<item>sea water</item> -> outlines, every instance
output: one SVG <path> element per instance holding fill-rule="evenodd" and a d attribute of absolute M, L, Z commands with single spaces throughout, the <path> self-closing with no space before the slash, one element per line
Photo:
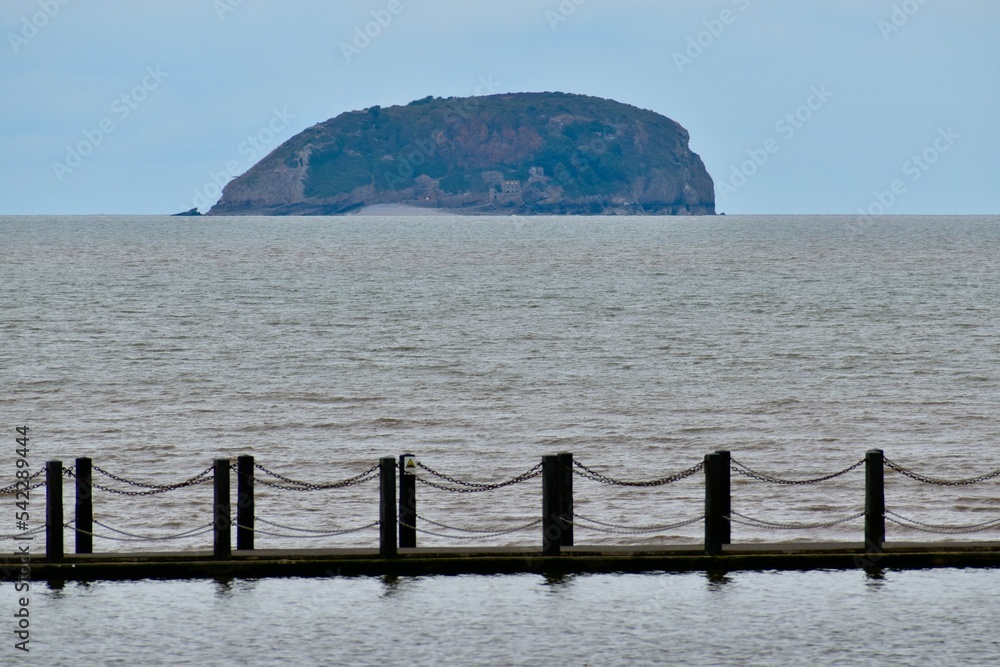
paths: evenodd
<path fill-rule="evenodd" d="M 905 217 L 527 218 L 511 217 L 171 218 L 165 217 L 0 217 L 4 257 L 0 263 L 0 411 L 9 446 L 0 449 L 0 478 L 14 481 L 16 425 L 30 427 L 32 469 L 86 455 L 107 472 L 148 484 L 176 483 L 204 471 L 215 459 L 250 454 L 266 469 L 307 482 L 330 483 L 364 472 L 381 457 L 410 452 L 431 469 L 471 482 L 499 482 L 531 469 L 543 454 L 569 450 L 580 463 L 620 480 L 649 480 L 679 472 L 721 448 L 752 469 L 796 480 L 842 471 L 875 447 L 899 465 L 939 479 L 974 477 L 1000 468 L 1000 343 L 999 220 L 991 217 Z M 533 577 L 326 581 L 330 601 L 313 606 L 336 615 L 341 595 L 381 633 L 382 601 L 393 598 L 416 619 L 429 612 L 399 591 L 415 590 L 444 604 L 497 593 L 499 603 L 555 615 L 554 598 L 598 624 L 590 633 L 607 643 L 606 616 L 657 603 L 662 622 L 635 628 L 618 662 L 591 657 L 564 664 L 638 664 L 655 661 L 636 647 L 662 647 L 689 612 L 722 621 L 724 593 L 757 576 L 793 615 L 800 589 L 877 596 L 899 615 L 928 585 L 946 587 L 957 607 L 992 574 L 897 573 L 877 589 L 859 573 L 731 575 L 736 585 L 721 587 L 699 575 L 574 578 L 570 584 Z M 130 617 L 142 598 L 173 597 L 186 602 L 151 610 L 175 634 L 192 627 L 186 605 L 212 617 L 240 618 L 247 608 L 241 592 L 289 612 L 306 584 L 261 582 L 217 589 L 196 582 L 74 585 L 38 598 L 51 634 L 75 617 L 93 648 L 103 626 L 95 605 Z M 368 483 L 339 490 L 302 492 L 258 485 L 258 516 L 279 525 L 257 535 L 259 547 L 376 545 L 377 485 Z M 601 523 L 577 531 L 578 544 L 698 543 L 701 524 L 631 536 L 596 530 L 604 524 L 622 527 L 670 524 L 698 518 L 703 510 L 702 474 L 648 490 L 575 479 L 576 511 Z M 207 549 L 211 535 L 162 542 L 134 538 L 176 535 L 210 523 L 210 483 L 141 498 L 100 491 L 95 497 L 96 551 Z M 733 510 L 777 525 L 823 523 L 851 517 L 863 508 L 863 471 L 857 469 L 826 483 L 788 487 L 733 474 Z M 418 484 L 420 516 L 459 528 L 509 530 L 535 520 L 541 511 L 538 479 L 487 494 L 457 494 Z M 963 488 L 929 485 L 889 472 L 886 506 L 902 515 L 931 524 L 974 524 L 1000 517 L 996 480 Z M 860 520 L 800 531 L 734 526 L 734 541 L 861 540 Z M 480 629 L 454 649 L 461 655 L 501 632 L 502 612 L 454 603 L 455 615 Z M 422 532 L 419 544 L 538 544 L 538 527 L 493 538 L 461 541 Z M 830 648 L 847 639 L 821 635 L 814 640 L 832 651 L 826 665 L 865 662 Z M 620 592 L 656 588 L 678 584 L 681 596 L 619 598 Z M 364 647 L 361 628 L 329 628 L 331 640 Z M 889 541 L 942 537 L 889 524 Z M 726 661 L 690 648 L 675 662 L 704 665 Z M 142 490 L 96 473 L 95 482 L 119 490 Z M 302 529 L 352 530 L 311 540 Z M 44 498 L 33 496 L 34 526 L 44 515 Z M 967 590 L 947 577 L 980 577 Z M 314 654 L 285 642 L 286 656 Z M 210 651 L 199 664 L 229 664 Z M 13 498 L 10 511 L 2 533 L 14 530 Z M 997 539 L 996 530 L 966 538 Z M 582 646 L 571 634 L 560 647 Z M 853 633 L 857 618 L 836 632 Z"/>

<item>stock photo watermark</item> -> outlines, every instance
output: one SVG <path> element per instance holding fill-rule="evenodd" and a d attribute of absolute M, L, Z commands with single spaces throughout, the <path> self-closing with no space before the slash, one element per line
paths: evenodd
<path fill-rule="evenodd" d="M 354 57 L 361 54 L 375 39 L 379 37 L 382 33 L 404 9 L 401 0 L 390 0 L 383 9 L 370 11 L 373 20 L 355 27 L 353 38 L 350 42 L 344 41 L 340 42 L 340 49 L 347 63 L 351 63 Z"/>
<path fill-rule="evenodd" d="M 209 172 L 209 179 L 202 187 L 193 189 L 193 197 L 190 208 L 208 208 L 216 201 L 229 181 L 238 176 L 268 152 L 268 148 L 276 139 L 279 133 L 286 129 L 295 116 L 287 111 L 287 106 L 280 109 L 273 109 L 272 115 L 268 122 L 255 133 L 248 135 L 236 148 L 236 153 L 245 159 L 241 160 L 233 159 L 228 161 L 221 170 Z"/>
<path fill-rule="evenodd" d="M 21 48 L 25 46 L 58 15 L 63 7 L 69 4 L 73 0 L 37 0 L 39 11 L 23 16 L 20 23 L 20 30 L 16 32 L 8 32 L 8 39 L 15 54 L 19 53 Z"/>
<path fill-rule="evenodd" d="M 721 203 L 725 203 L 731 195 L 735 194 L 749 182 L 769 161 L 771 157 L 779 152 L 784 142 L 788 142 L 834 97 L 834 93 L 827 89 L 826 84 L 811 87 L 810 93 L 802 105 L 778 118 L 773 126 L 779 137 L 769 137 L 758 146 L 746 150 L 748 158 L 737 165 L 732 165 L 728 179 L 720 182 L 718 188 Z"/>
<path fill-rule="evenodd" d="M 878 189 L 873 192 L 873 200 L 865 207 L 859 207 L 857 220 L 848 226 L 851 232 L 858 233 L 874 224 L 875 217 L 889 213 L 895 204 L 909 192 L 907 183 L 914 184 L 920 181 L 946 153 L 950 151 L 961 137 L 950 127 L 938 129 L 935 139 L 922 150 L 913 154 L 900 167 L 901 175 L 907 179 L 896 178 L 884 190 Z"/>
<path fill-rule="evenodd" d="M 574 14 L 581 5 L 585 4 L 587 0 L 562 0 L 555 9 L 548 9 L 545 13 L 545 17 L 549 24 L 551 30 L 556 31 L 561 23 L 565 23 Z"/>
<path fill-rule="evenodd" d="M 238 7 L 242 5 L 243 0 L 214 0 L 213 5 L 220 22 L 225 21 L 227 15 L 235 11 Z"/>
<path fill-rule="evenodd" d="M 721 11 L 716 18 L 706 20 L 702 22 L 704 29 L 695 35 L 689 36 L 686 48 L 682 51 L 673 52 L 673 60 L 679 73 L 683 73 L 685 68 L 691 65 L 705 53 L 726 31 L 731 26 L 737 22 L 740 13 L 728 8 Z M 751 0 L 731 0 L 740 12 L 745 12 L 751 6 Z"/>
<path fill-rule="evenodd" d="M 395 168 L 384 172 L 384 179 L 389 187 L 393 189 L 413 177 L 417 168 L 435 156 L 439 146 L 446 141 L 443 127 L 433 129 L 426 139 L 415 140 L 411 149 L 402 154 L 389 157 Z M 476 98 L 482 95 L 495 93 L 502 84 L 493 80 L 492 73 L 486 77 L 479 76 L 479 84 L 470 98 L 456 98 L 444 115 L 444 122 L 453 127 L 470 118 L 477 110 L 479 103 Z"/>
<path fill-rule="evenodd" d="M 16 427 L 15 466 L 15 524 L 18 532 L 12 537 L 17 543 L 16 554 L 19 566 L 14 583 L 14 591 L 19 594 L 16 600 L 16 609 L 13 614 L 15 625 L 13 632 L 15 637 L 14 648 L 25 653 L 30 652 L 30 612 L 31 542 L 34 538 L 30 531 L 30 471 L 28 426 Z"/>
<path fill-rule="evenodd" d="M 74 144 L 65 146 L 66 153 L 63 161 L 53 161 L 52 168 L 58 181 L 62 182 L 66 176 L 82 165 L 85 158 L 93 153 L 118 127 L 114 121 L 125 122 L 153 92 L 160 87 L 169 74 L 158 67 L 149 66 L 140 82 L 128 91 L 113 100 L 110 106 L 111 115 L 103 117 L 94 127 L 82 130 L 83 139 Z"/>
<path fill-rule="evenodd" d="M 888 41 L 894 33 L 899 32 L 930 0 L 904 0 L 903 2 L 893 5 L 891 15 L 887 18 L 879 19 L 877 26 L 881 33 L 884 40 Z"/>

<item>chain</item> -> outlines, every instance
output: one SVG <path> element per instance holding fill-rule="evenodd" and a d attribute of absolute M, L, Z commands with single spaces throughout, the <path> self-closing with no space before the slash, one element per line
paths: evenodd
<path fill-rule="evenodd" d="M 375 521 L 360 527 L 345 529 L 339 529 L 334 531 L 324 532 L 295 528 L 285 528 L 291 530 L 305 531 L 311 534 L 301 535 L 276 533 L 236 524 L 238 528 L 249 530 L 257 534 L 280 538 L 303 539 L 336 536 L 351 533 L 363 531 L 379 525 L 380 521 Z"/>
<path fill-rule="evenodd" d="M 865 516 L 865 512 L 862 511 L 848 517 L 828 522 L 820 522 L 808 524 L 798 523 L 783 523 L 766 521 L 754 518 L 735 512 L 731 512 L 731 516 L 727 517 L 732 523 L 755 527 L 764 527 L 778 529 L 787 529 L 792 530 L 803 529 L 826 528 L 844 524 L 856 520 Z"/>
<path fill-rule="evenodd" d="M 261 517 L 255 517 L 255 522 L 260 522 L 279 529 L 288 530 L 299 532 L 316 533 L 327 533 L 331 531 L 327 530 L 318 530 L 301 528 L 289 526 L 270 521 Z M 330 529 L 334 531 L 342 530 L 342 527 L 337 526 Z"/>
<path fill-rule="evenodd" d="M 801 480 L 792 480 L 779 478 L 769 474 L 755 471 L 744 464 L 735 460 L 731 460 L 731 469 L 735 472 L 750 478 L 769 483 L 784 485 L 805 485 L 818 483 L 830 480 L 848 473 L 856 469 L 865 463 L 864 458 L 856 463 L 840 471 L 831 474 L 816 478 Z"/>
<path fill-rule="evenodd" d="M 438 478 L 448 481 L 457 486 L 449 486 L 432 482 L 417 476 L 416 481 L 435 488 L 451 492 L 464 493 L 482 492 L 495 490 L 530 480 L 541 475 L 541 463 L 537 464 L 528 471 L 506 481 L 498 483 L 476 483 L 464 481 L 436 471 L 418 461 L 417 466 Z"/>
<path fill-rule="evenodd" d="M 416 531 L 421 533 L 443 538 L 465 540 L 483 539 L 510 534 L 536 526 L 542 523 L 542 519 L 537 519 L 528 524 L 507 530 L 500 530 L 488 533 L 480 533 L 469 535 L 450 535 L 426 530 L 398 521 L 399 525 Z"/>
<path fill-rule="evenodd" d="M 92 465 L 93 470 L 123 484 L 153 490 L 157 493 L 174 490 L 203 483 L 209 479 L 214 469 L 214 465 L 209 467 L 200 473 L 180 483 L 165 485 L 151 484 L 130 480 L 113 474 L 96 465 Z M 148 493 L 134 492 L 123 492 L 109 489 L 105 487 L 93 484 L 94 488 L 99 488 L 103 490 L 126 495 L 148 495 Z"/>
<path fill-rule="evenodd" d="M 945 486 L 961 486 L 972 485 L 1000 477 L 1000 469 L 977 477 L 957 480 L 942 480 L 924 476 L 906 469 L 885 457 L 884 459 L 885 464 L 891 469 L 919 482 L 936 485 Z"/>
<path fill-rule="evenodd" d="M 695 474 L 704 468 L 704 462 L 700 462 L 694 466 L 678 473 L 658 479 L 646 481 L 628 481 L 618 480 L 598 472 L 584 465 L 578 461 L 574 461 L 574 465 L 581 470 L 573 470 L 574 473 L 580 476 L 597 482 L 611 485 L 635 487 L 650 487 L 659 486 L 679 481 Z"/>
<path fill-rule="evenodd" d="M 255 481 L 274 488 L 297 491 L 307 491 L 337 489 L 361 484 L 379 478 L 376 472 L 379 468 L 378 464 L 359 474 L 338 482 L 327 484 L 314 483 L 297 480 L 276 473 L 255 462 L 255 468 L 276 479 L 283 481 L 285 485 L 278 484 L 264 479 L 256 478 Z"/>
<path fill-rule="evenodd" d="M 209 532 L 214 528 L 212 523 L 173 535 L 163 536 L 145 536 L 127 532 L 107 525 L 94 519 L 94 524 L 118 534 L 126 536 L 125 538 L 120 538 L 109 536 L 104 536 L 75 527 L 75 520 L 63 525 L 74 530 L 79 533 L 85 534 L 104 539 L 109 539 L 123 541 L 160 541 L 178 539 L 191 537 Z"/>
<path fill-rule="evenodd" d="M 489 535 L 504 534 L 510 532 L 516 532 L 536 525 L 542 520 L 536 520 L 532 522 L 514 529 L 507 530 L 487 529 L 471 529 L 452 526 L 431 520 L 420 515 L 416 515 L 419 520 L 444 529 L 460 532 L 484 535 Z"/>
<path fill-rule="evenodd" d="M 628 535 L 633 534 L 641 534 L 672 530 L 697 523 L 704 519 L 704 514 L 694 518 L 670 524 L 639 526 L 627 526 L 608 523 L 588 518 L 574 512 L 573 516 L 575 520 L 566 522 L 585 529 L 614 534 Z M 597 525 L 591 526 L 582 524 L 577 520 L 583 520 Z"/>
<path fill-rule="evenodd" d="M 0 488 L 0 495 L 15 494 L 18 490 L 18 482 L 4 487 Z M 46 469 L 44 466 L 39 470 L 22 481 L 29 482 L 35 479 L 45 473 Z M 31 490 L 45 485 L 45 480 L 37 484 L 29 486 L 26 490 L 30 491 Z M 26 489 L 19 489 L 23 491 Z"/>
<path fill-rule="evenodd" d="M 0 540 L 10 540 L 40 533 L 46 530 L 47 526 L 44 524 L 33 529 L 17 533 L 0 535 Z"/>
<path fill-rule="evenodd" d="M 891 510 L 886 510 L 886 519 L 898 525 L 926 532 L 942 534 L 955 534 L 981 532 L 993 528 L 1000 527 L 1000 518 L 976 524 L 956 525 L 950 525 L 932 524 L 916 521 L 905 517 Z"/>
<path fill-rule="evenodd" d="M 172 491 L 176 488 L 181 488 L 181 486 L 173 487 L 173 486 L 163 488 L 151 489 L 143 491 L 130 491 L 117 489 L 95 483 L 91 483 L 92 488 L 114 494 L 132 497 L 148 496 L 160 494 Z M 191 486 L 188 484 L 183 484 L 182 486 Z"/>
<path fill-rule="evenodd" d="M 29 492 L 33 490 L 41 487 L 46 486 L 46 481 L 36 482 L 38 483 L 29 486 L 25 489 L 20 489 L 12 488 L 8 492 L 6 488 L 1 490 L 0 491 L 0 495 L 8 495 L 13 494 L 17 491 L 25 492 Z"/>

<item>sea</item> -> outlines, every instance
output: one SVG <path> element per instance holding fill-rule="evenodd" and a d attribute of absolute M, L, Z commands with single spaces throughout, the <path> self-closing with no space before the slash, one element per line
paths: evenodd
<path fill-rule="evenodd" d="M 545 454 L 568 452 L 593 475 L 574 477 L 577 545 L 700 544 L 703 534 L 704 474 L 650 487 L 606 483 L 662 480 L 695 467 L 711 452 L 728 450 L 741 471 L 733 471 L 733 543 L 863 541 L 864 453 L 878 448 L 893 465 L 886 471 L 887 541 L 1000 540 L 1000 414 L 1000 216 L 495 217 L 356 215 L 339 217 L 28 216 L 0 220 L 0 482 L 14 483 L 19 457 L 32 472 L 57 459 L 71 472 L 78 456 L 95 464 L 95 551 L 209 550 L 212 484 L 203 482 L 145 495 L 126 495 L 198 480 L 216 459 L 256 458 L 258 548 L 377 546 L 377 481 L 319 489 L 366 474 L 382 457 L 412 454 L 421 465 L 417 488 L 418 544 L 541 546 L 539 478 L 483 492 L 453 492 L 503 482 L 533 470 Z M 1 664 L 62 665 L 981 665 L 994 663 L 1000 647 L 990 622 L 1000 614 L 1000 573 L 990 569 L 929 571 L 765 572 L 543 576 L 534 575 L 31 584 L 31 653 L 15 649 L 14 585 L 3 585 Z M 14 551 L 15 499 L 4 495 L 0 550 Z M 41 489 L 31 497 L 29 530 L 43 526 L 45 502 Z M 72 550 L 72 479 L 66 478 L 67 547 Z M 936 481 L 989 478 L 956 487 L 916 480 L 899 469 Z M 30 451 L 17 453 L 17 427 L 29 427 Z"/>

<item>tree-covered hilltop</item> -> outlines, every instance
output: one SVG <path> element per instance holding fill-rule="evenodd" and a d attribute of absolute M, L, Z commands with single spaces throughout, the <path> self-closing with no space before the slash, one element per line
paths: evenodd
<path fill-rule="evenodd" d="M 687 130 L 660 114 L 605 99 L 564 93 L 519 93 L 465 98 L 423 98 L 403 106 L 377 107 L 345 113 L 298 133 L 229 185 L 210 214 L 341 214 L 369 204 L 395 202 L 478 213 L 601 214 L 714 214 L 714 185 L 699 156 L 689 149 Z"/>

